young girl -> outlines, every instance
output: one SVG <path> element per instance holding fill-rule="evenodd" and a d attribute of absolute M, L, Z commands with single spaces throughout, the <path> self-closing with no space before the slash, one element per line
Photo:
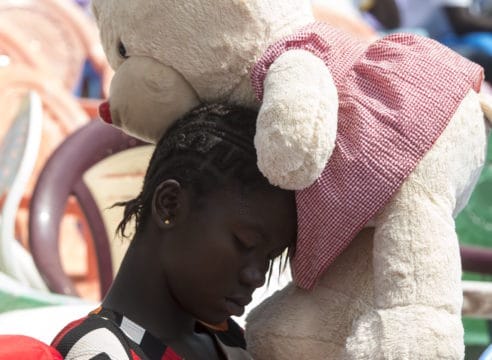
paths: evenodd
<path fill-rule="evenodd" d="M 135 219 L 135 234 L 114 282 L 101 307 L 84 318 L 70 324 L 58 334 L 53 343 L 65 359 L 248 359 L 241 330 L 229 319 L 231 315 L 240 316 L 251 299 L 253 291 L 264 284 L 266 274 L 273 260 L 287 249 L 293 249 L 296 236 L 296 213 L 294 193 L 276 188 L 269 184 L 257 168 L 253 139 L 257 114 L 249 110 L 218 105 L 207 105 L 196 109 L 177 122 L 158 143 L 150 162 L 140 195 L 125 204 L 124 217 L 118 228 L 124 236 L 129 220 Z"/>

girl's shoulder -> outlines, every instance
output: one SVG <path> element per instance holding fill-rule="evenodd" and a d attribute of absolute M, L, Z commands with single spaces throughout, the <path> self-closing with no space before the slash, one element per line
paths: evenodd
<path fill-rule="evenodd" d="M 92 313 L 87 316 L 70 323 L 58 333 L 51 345 L 58 350 L 64 359 L 70 359 L 77 360 L 97 358 L 98 359 L 115 359 L 144 360 L 148 359 L 138 345 L 136 344 L 127 337 L 118 325 L 111 320 Z"/>
<path fill-rule="evenodd" d="M 139 326 L 123 316 L 103 308 L 99 308 L 82 318 L 70 323 L 58 333 L 51 345 L 58 350 L 64 359 L 79 360 L 92 359 L 147 360 L 151 358 L 157 358 L 165 360 L 183 360 L 172 349 L 161 342 Z M 233 319 L 229 319 L 218 328 L 200 324 L 200 330 L 208 333 L 215 338 L 224 355 L 229 359 L 251 359 L 247 352 L 243 329 Z"/>

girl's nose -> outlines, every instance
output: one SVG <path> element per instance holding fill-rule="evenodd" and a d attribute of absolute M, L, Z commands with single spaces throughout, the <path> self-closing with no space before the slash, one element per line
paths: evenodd
<path fill-rule="evenodd" d="M 240 282 L 244 285 L 249 287 L 256 288 L 263 286 L 265 282 L 265 271 L 264 271 L 258 267 L 252 266 L 246 266 L 240 273 Z"/>

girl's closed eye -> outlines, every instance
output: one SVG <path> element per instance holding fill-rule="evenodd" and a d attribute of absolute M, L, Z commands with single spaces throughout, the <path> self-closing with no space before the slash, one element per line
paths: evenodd
<path fill-rule="evenodd" d="M 240 237 L 234 234 L 233 237 L 235 242 L 241 249 L 246 250 L 251 250 L 255 247 L 255 243 L 252 241 L 251 241 L 244 237 Z"/>

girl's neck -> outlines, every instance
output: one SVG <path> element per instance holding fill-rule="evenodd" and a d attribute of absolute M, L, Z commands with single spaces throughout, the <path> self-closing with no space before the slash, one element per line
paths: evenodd
<path fill-rule="evenodd" d="M 155 253 L 150 255 L 145 246 L 141 246 L 145 240 L 135 238 L 130 245 L 111 288 L 103 302 L 103 306 L 121 314 L 138 324 L 165 343 L 169 344 L 193 336 L 196 321 L 177 304 L 169 292 L 165 278 L 151 258 L 156 258 Z"/>

